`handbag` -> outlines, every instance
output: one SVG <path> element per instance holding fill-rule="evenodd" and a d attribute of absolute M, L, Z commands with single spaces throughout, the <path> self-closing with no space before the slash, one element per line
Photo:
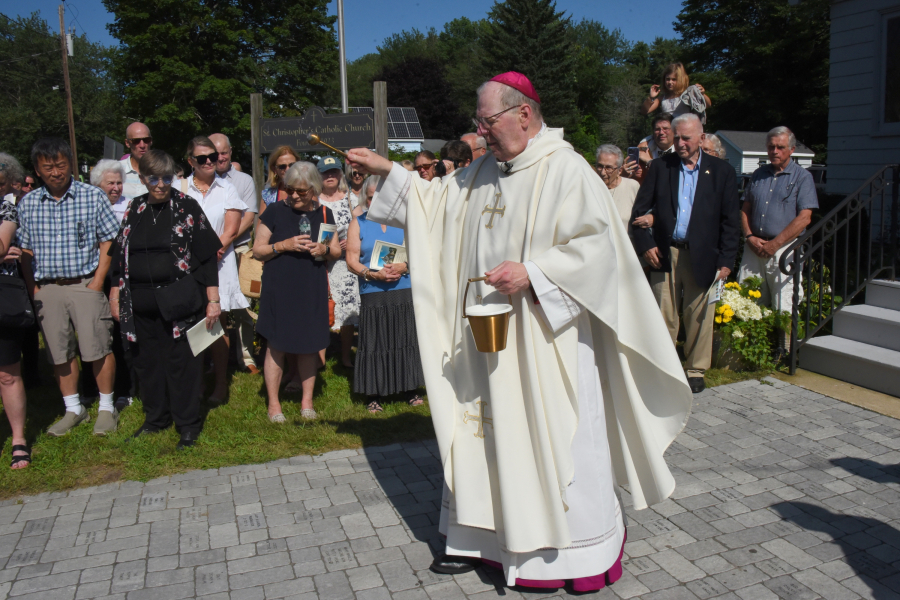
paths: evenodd
<path fill-rule="evenodd" d="M 335 322 L 335 302 L 333 299 L 330 287 L 330 279 L 326 274 L 326 280 L 328 284 L 328 299 L 329 321 L 329 327 L 333 327 Z M 327 223 L 327 217 L 326 208 L 323 204 L 322 208 L 323 216 L 323 224 Z"/>
<path fill-rule="evenodd" d="M 240 256 L 240 263 L 238 272 L 241 292 L 244 296 L 251 298 L 259 298 L 261 294 L 261 278 L 263 270 L 263 262 L 258 260 L 253 257 L 251 251 Z"/>
<path fill-rule="evenodd" d="M 33 306 L 27 292 L 24 280 L 18 277 L 3 275 L 0 279 L 0 327 L 21 328 L 32 327 L 35 323 L 35 318 Z"/>
<path fill-rule="evenodd" d="M 183 321 L 199 313 L 203 306 L 203 302 L 196 279 L 190 273 L 166 286 L 154 287 L 154 295 L 163 319 L 174 322 Z"/>

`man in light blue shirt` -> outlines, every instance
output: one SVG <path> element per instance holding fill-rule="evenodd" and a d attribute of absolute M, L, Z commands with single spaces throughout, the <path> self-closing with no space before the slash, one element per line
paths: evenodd
<path fill-rule="evenodd" d="M 692 210 L 702 156 L 702 152 L 697 154 L 696 162 L 692 168 L 682 160 L 679 176 L 679 206 L 673 239 L 678 242 L 684 242 L 687 238 L 687 232 Z"/>

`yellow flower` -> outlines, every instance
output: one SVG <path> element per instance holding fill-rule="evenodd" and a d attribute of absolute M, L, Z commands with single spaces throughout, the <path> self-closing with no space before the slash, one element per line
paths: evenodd
<path fill-rule="evenodd" d="M 716 314 L 719 315 L 723 314 L 725 310 L 725 306 L 723 304 L 722 306 L 718 306 L 716 309 Z"/>
<path fill-rule="evenodd" d="M 732 319 L 732 317 L 727 315 L 721 319 L 725 323 L 727 323 L 731 321 Z"/>
<path fill-rule="evenodd" d="M 729 308 L 728 310 L 727 310 L 723 313 L 724 317 L 725 317 L 729 319 L 735 315 L 735 312 Z"/>
<path fill-rule="evenodd" d="M 755 291 L 754 292 L 754 297 L 757 298 L 761 298 L 761 292 L 757 290 Z"/>
<path fill-rule="evenodd" d="M 715 322 L 718 323 L 722 323 L 723 319 L 721 316 L 716 316 L 715 318 Z"/>

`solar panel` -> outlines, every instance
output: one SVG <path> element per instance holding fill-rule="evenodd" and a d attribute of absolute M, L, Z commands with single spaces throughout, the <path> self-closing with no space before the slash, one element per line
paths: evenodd
<path fill-rule="evenodd" d="M 414 123 L 407 123 L 408 128 L 409 130 L 410 138 L 424 138 L 423 130 L 418 122 Z"/>
<path fill-rule="evenodd" d="M 409 107 L 387 107 L 387 113 L 388 137 L 392 139 L 424 139 L 424 134 L 417 115 L 415 108 Z M 374 109 L 371 107 L 349 107 L 350 112 L 374 114 Z"/>

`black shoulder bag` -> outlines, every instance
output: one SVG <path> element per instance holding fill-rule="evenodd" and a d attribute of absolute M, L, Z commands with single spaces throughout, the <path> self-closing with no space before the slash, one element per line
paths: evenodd
<path fill-rule="evenodd" d="M 25 328 L 33 326 L 35 322 L 34 310 L 23 279 L 19 277 L 6 275 L 0 275 L 0 327 L 19 328 Z"/>

